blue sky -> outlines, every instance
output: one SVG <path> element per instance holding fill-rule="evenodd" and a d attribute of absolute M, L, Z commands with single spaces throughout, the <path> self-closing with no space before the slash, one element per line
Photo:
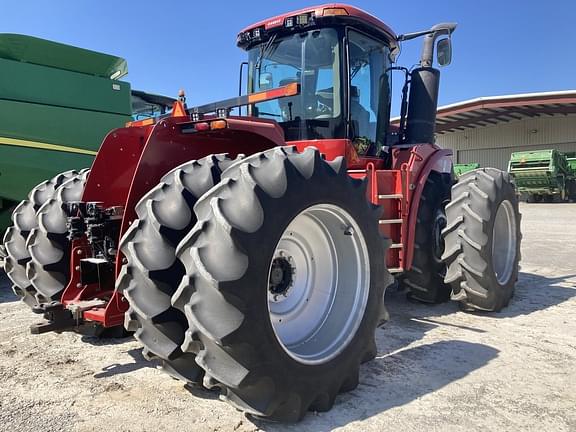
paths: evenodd
<path fill-rule="evenodd" d="M 121 56 L 127 59 L 130 73 L 126 79 L 137 89 L 176 96 L 179 88 L 185 88 L 189 104 L 199 104 L 236 95 L 238 86 L 238 67 L 245 54 L 234 45 L 237 32 L 246 25 L 284 12 L 319 3 L 299 0 L 226 2 L 168 1 L 113 2 L 105 0 L 15 1 L 1 0 L 0 32 L 27 34 Z M 356 0 L 349 3 L 364 9 L 383 20 L 398 33 L 402 33 L 425 29 L 439 22 L 454 21 L 460 24 L 453 38 L 453 63 L 442 70 L 440 105 L 476 97 L 515 93 L 576 89 L 576 30 L 574 26 L 576 2 L 569 0 L 499 0 L 449 0 L 397 2 L 374 0 Z M 420 40 L 404 43 L 398 64 L 410 66 L 417 61 L 420 50 Z M 399 94 L 401 77 L 399 73 L 395 80 L 395 93 Z"/>

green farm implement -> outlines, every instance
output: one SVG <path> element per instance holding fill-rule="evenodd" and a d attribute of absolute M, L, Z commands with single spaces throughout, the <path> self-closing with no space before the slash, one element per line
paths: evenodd
<path fill-rule="evenodd" d="M 555 200 L 564 201 L 571 199 L 576 199 L 576 154 L 564 154 L 554 149 L 547 150 L 527 151 L 512 153 L 508 168 L 508 172 L 514 176 L 519 192 L 526 197 L 528 202 L 551 202 Z"/>
<path fill-rule="evenodd" d="M 139 92 L 131 92 L 130 84 L 118 80 L 127 74 L 127 62 L 122 58 L 24 35 L 10 34 L 0 34 L 0 235 L 10 223 L 10 215 L 15 205 L 27 196 L 33 187 L 48 178 L 52 178 L 58 173 L 89 167 L 92 163 L 101 142 L 110 130 L 123 126 L 127 122 L 145 115 L 163 114 L 171 99 Z"/>
<path fill-rule="evenodd" d="M 467 164 L 455 164 L 453 165 L 454 173 L 456 177 L 460 177 L 461 176 L 467 172 L 480 168 L 480 164 L 478 163 L 469 163 Z"/>

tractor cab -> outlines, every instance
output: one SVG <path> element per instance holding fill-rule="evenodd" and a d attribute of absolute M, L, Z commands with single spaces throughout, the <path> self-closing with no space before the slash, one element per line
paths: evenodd
<path fill-rule="evenodd" d="M 238 45 L 248 52 L 248 93 L 261 92 L 295 83 L 299 85 L 299 93 L 293 96 L 255 103 L 249 106 L 249 115 L 262 118 L 275 120 L 284 130 L 286 141 L 333 140 L 351 140 L 359 155 L 377 155 L 386 142 L 389 124 L 391 95 L 390 68 L 397 50 L 396 35 L 383 23 L 374 17 L 353 7 L 329 5 L 306 9 L 275 17 L 247 28 L 238 35 Z"/>

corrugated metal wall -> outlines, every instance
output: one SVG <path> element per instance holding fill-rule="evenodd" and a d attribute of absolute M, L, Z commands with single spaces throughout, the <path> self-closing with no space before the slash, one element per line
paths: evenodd
<path fill-rule="evenodd" d="M 441 147 L 454 149 L 454 159 L 456 163 L 464 163 L 479 162 L 482 167 L 490 166 L 505 170 L 512 152 L 516 151 L 554 148 L 565 152 L 569 151 L 576 152 L 576 116 L 571 115 L 567 116 L 542 117 L 512 121 L 495 125 L 437 135 L 437 142 Z"/>

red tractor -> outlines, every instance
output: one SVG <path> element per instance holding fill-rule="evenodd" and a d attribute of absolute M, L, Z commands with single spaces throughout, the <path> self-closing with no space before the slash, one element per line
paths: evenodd
<path fill-rule="evenodd" d="M 455 183 L 450 152 L 433 144 L 440 72 L 432 66 L 435 49 L 440 66 L 450 63 L 452 24 L 440 24 L 426 31 L 399 36 L 378 19 L 352 6 L 332 4 L 303 9 L 256 23 L 240 32 L 236 43 L 248 53 L 248 95 L 189 109 L 181 96 L 171 114 L 132 123 L 107 135 L 90 171 L 67 172 L 36 187 L 13 214 L 13 226 L 5 235 L 6 269 L 16 291 L 35 312 L 44 314 L 46 321 L 31 328 L 34 333 L 71 330 L 98 334 L 126 328 L 144 345 L 147 356 L 159 358 L 167 372 L 190 383 L 219 388 L 224 399 L 251 415 L 282 421 L 298 421 L 309 410 L 328 411 L 338 393 L 356 388 L 360 364 L 376 356 L 375 329 L 387 316 L 383 302 L 385 289 L 396 278 L 414 299 L 435 304 L 453 298 L 469 310 L 498 311 L 510 301 L 519 269 L 520 219 L 514 185 L 507 173 L 485 167 L 465 174 Z M 421 36 L 425 37 L 419 66 L 411 70 L 394 65 L 400 42 Z M 391 71 L 405 72 L 400 127 L 390 126 Z"/>

